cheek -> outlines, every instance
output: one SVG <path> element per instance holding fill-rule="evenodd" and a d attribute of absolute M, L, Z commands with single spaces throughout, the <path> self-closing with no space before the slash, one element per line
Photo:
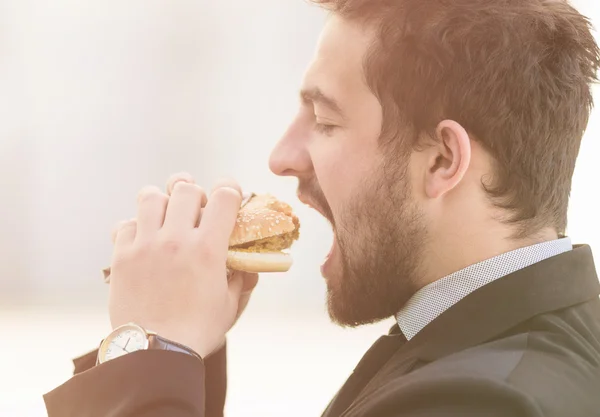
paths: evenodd
<path fill-rule="evenodd" d="M 319 146 L 314 146 L 310 149 L 315 174 L 326 199 L 334 213 L 339 212 L 353 200 L 360 197 L 361 190 L 373 171 L 373 166 L 377 158 L 363 146 L 342 146 L 335 143 Z M 337 141 L 334 137 L 331 141 Z"/>

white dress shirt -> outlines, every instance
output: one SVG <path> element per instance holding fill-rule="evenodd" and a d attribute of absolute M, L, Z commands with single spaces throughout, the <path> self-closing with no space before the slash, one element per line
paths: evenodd
<path fill-rule="evenodd" d="M 556 255 L 572 250 L 572 244 L 570 238 L 562 238 L 514 250 L 469 266 L 461 270 L 440 279 L 424 287 L 414 294 L 396 316 L 398 324 L 402 332 L 408 340 L 412 338 L 427 325 L 445 311 L 475 290 L 489 283 L 514 272 Z"/>

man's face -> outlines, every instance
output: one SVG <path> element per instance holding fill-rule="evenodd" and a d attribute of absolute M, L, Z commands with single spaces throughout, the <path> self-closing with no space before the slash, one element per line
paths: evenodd
<path fill-rule="evenodd" d="M 324 28 L 315 57 L 306 74 L 301 92 L 302 104 L 298 114 L 272 153 L 270 163 L 272 171 L 279 175 L 296 176 L 299 180 L 298 194 L 300 199 L 320 212 L 332 225 L 335 238 L 331 251 L 322 267 L 322 273 L 327 283 L 329 312 L 332 319 L 342 325 L 354 326 L 377 321 L 394 315 L 414 292 L 425 235 L 420 213 L 412 197 L 410 174 L 410 153 L 402 153 L 380 146 L 379 139 L 382 126 L 382 107 L 366 84 L 363 69 L 363 57 L 373 39 L 372 35 L 358 25 L 333 16 Z"/>

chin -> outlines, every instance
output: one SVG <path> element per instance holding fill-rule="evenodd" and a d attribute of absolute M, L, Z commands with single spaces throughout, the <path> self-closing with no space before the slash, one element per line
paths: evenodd
<path fill-rule="evenodd" d="M 352 328 L 375 323 L 388 319 L 395 315 L 413 292 L 411 287 L 407 281 L 396 276 L 386 275 L 382 269 L 380 274 L 374 273 L 370 274 L 366 272 L 368 268 L 353 269 L 340 260 L 328 266 L 327 274 L 325 279 L 327 288 L 327 312 L 333 323 L 345 328 Z"/>

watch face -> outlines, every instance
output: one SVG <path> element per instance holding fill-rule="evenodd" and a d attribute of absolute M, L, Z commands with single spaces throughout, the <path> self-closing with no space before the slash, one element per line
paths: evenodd
<path fill-rule="evenodd" d="M 100 362 L 104 362 L 124 355 L 135 351 L 147 349 L 148 347 L 148 340 L 145 331 L 139 326 L 132 324 L 128 324 L 119 327 L 112 332 L 103 342 L 100 348 L 99 355 Z"/>

